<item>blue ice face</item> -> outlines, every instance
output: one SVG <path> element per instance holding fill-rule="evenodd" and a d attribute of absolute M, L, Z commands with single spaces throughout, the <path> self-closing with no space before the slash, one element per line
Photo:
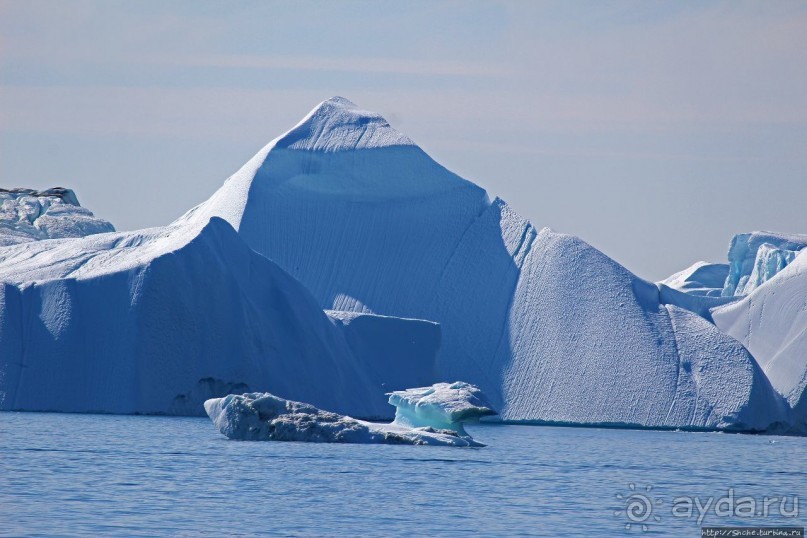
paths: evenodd
<path fill-rule="evenodd" d="M 799 251 L 807 247 L 807 235 L 789 234 L 781 234 L 765 232 L 753 232 L 744 234 L 739 234 L 732 239 L 728 255 L 730 266 L 729 273 L 723 291 L 723 296 L 742 295 L 747 295 L 762 284 L 772 278 L 794 260 Z"/>
<path fill-rule="evenodd" d="M 452 430 L 464 435 L 463 423 L 478 421 L 481 417 L 496 414 L 491 405 L 478 387 L 464 382 L 439 383 L 429 387 L 415 388 L 389 393 L 389 403 L 396 407 L 395 423 L 412 427 L 428 427 Z"/>

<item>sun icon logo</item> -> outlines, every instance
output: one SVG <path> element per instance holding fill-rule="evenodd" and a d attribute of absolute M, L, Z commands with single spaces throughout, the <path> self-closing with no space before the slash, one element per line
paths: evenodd
<path fill-rule="evenodd" d="M 653 513 L 654 509 L 662 504 L 662 500 L 655 497 L 651 498 L 652 486 L 646 486 L 643 492 L 636 489 L 635 483 L 629 483 L 630 492 L 626 494 L 619 493 L 615 496 L 624 503 L 624 508 L 613 513 L 617 517 L 626 517 L 628 521 L 625 525 L 625 530 L 630 530 L 635 527 L 640 528 L 643 532 L 648 531 L 650 524 L 660 522 L 660 517 Z"/>

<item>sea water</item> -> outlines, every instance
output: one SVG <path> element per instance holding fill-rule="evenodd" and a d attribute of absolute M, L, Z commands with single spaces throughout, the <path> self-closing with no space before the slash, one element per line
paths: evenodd
<path fill-rule="evenodd" d="M 208 419 L 0 412 L 0 535 L 53 536 L 94 535 L 147 536 L 184 535 L 354 536 L 513 535 L 558 536 L 700 536 L 701 526 L 804 526 L 807 514 L 807 438 L 725 434 L 481 424 L 467 430 L 487 447 L 477 449 L 421 446 L 364 445 L 231 441 L 219 434 Z M 753 517 L 749 512 L 751 500 L 756 504 Z"/>

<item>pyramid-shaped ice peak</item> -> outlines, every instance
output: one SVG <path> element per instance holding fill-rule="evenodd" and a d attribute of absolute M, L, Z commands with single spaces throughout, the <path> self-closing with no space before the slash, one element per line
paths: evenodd
<path fill-rule="evenodd" d="M 368 149 L 395 146 L 412 146 L 416 144 L 409 138 L 396 130 L 378 113 L 362 109 L 346 98 L 335 96 L 319 104 L 296 126 L 275 141 L 274 147 L 301 150 L 326 151 L 330 152 L 360 149 Z"/>

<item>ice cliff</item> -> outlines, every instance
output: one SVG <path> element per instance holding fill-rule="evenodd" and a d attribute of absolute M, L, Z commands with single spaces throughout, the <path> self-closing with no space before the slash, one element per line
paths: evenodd
<path fill-rule="evenodd" d="M 384 391 L 430 383 L 435 379 L 436 373 L 435 364 L 436 356 L 441 344 L 441 329 L 439 324 L 425 320 L 399 318 L 365 313 L 327 310 L 326 314 L 342 334 L 352 352 Z M 373 415 L 360 414 L 365 417 Z"/>
<path fill-rule="evenodd" d="M 723 295 L 728 296 L 747 295 L 774 276 L 796 258 L 796 253 L 807 246 L 807 235 L 797 234 L 787 234 L 767 232 L 755 232 L 736 235 L 731 242 L 728 255 L 730 270 L 724 286 Z"/>

